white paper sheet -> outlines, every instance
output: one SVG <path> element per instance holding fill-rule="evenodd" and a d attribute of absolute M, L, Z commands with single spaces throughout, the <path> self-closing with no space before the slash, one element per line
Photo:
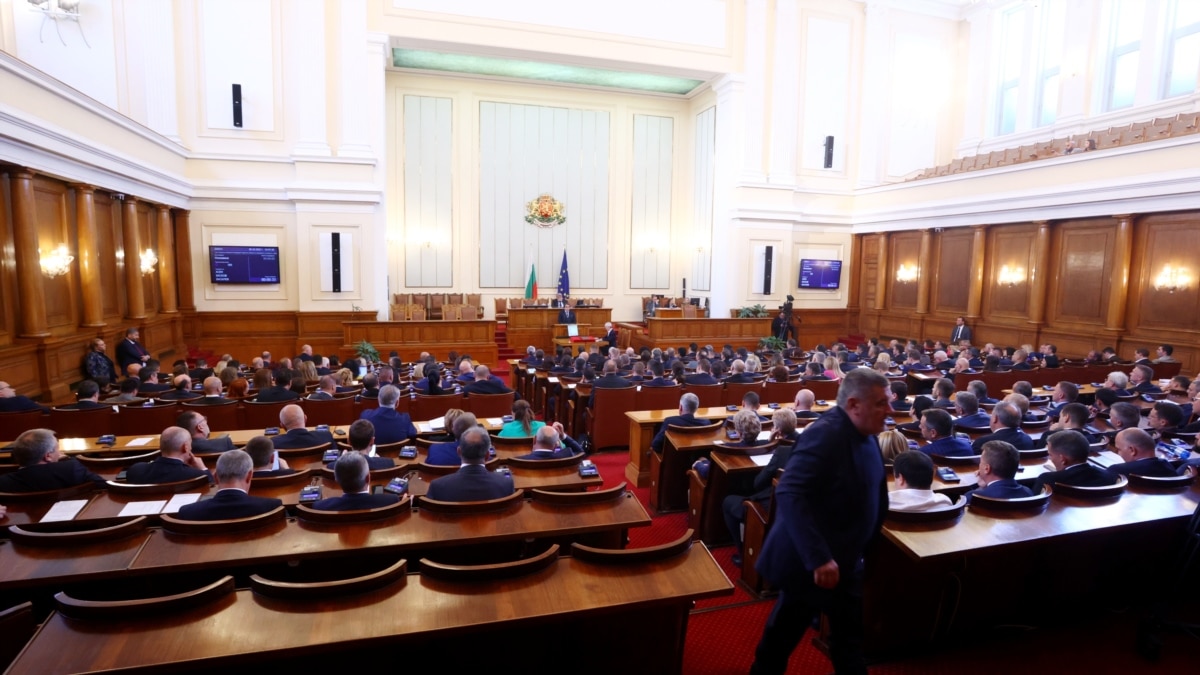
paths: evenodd
<path fill-rule="evenodd" d="M 765 467 L 769 463 L 772 456 L 771 454 L 763 454 L 761 455 L 757 455 L 751 456 L 752 461 L 758 466 Z"/>
<path fill-rule="evenodd" d="M 503 418 L 486 418 L 486 423 L 490 426 L 503 426 Z"/>
<path fill-rule="evenodd" d="M 416 422 L 415 425 L 420 433 L 428 433 L 433 431 L 428 422 Z"/>
<path fill-rule="evenodd" d="M 68 500 L 56 502 L 51 508 L 43 517 L 40 522 L 53 522 L 73 520 L 76 515 L 88 504 L 89 500 L 84 499 L 82 500 Z"/>
<path fill-rule="evenodd" d="M 765 442 L 771 440 L 772 436 L 772 431 L 760 431 L 757 437 L 758 441 Z"/>
<path fill-rule="evenodd" d="M 555 384 L 559 382 L 559 378 L 555 377 L 552 376 L 547 378 L 547 381 L 552 384 Z"/>
<path fill-rule="evenodd" d="M 126 442 L 126 447 L 133 447 L 144 446 L 154 440 L 154 437 L 138 437 L 140 438 L 131 439 L 127 444 Z"/>
<path fill-rule="evenodd" d="M 174 494 L 162 510 L 162 513 L 169 514 L 177 513 L 181 506 L 197 502 L 202 495 L 199 493 Z"/>
<path fill-rule="evenodd" d="M 160 513 L 167 503 L 167 500 L 155 500 L 151 501 L 137 501 L 128 503 L 120 512 L 118 516 L 128 516 L 151 515 Z"/>

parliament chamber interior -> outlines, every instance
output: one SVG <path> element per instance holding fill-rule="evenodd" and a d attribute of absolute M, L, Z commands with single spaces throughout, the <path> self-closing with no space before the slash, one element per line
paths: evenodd
<path fill-rule="evenodd" d="M 1193 673 L 1200 525 L 1200 407 L 1200 3 L 1189 0 L 609 0 L 603 12 L 551 0 L 0 0 L 0 663 L 12 673 L 243 669 L 345 665 L 475 668 L 513 657 L 529 672 L 766 673 L 878 673 L 1058 671 Z"/>

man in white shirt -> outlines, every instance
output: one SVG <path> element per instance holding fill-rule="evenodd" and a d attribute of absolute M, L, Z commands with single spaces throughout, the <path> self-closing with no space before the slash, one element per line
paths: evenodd
<path fill-rule="evenodd" d="M 911 450 L 902 453 L 896 457 L 893 463 L 895 475 L 895 489 L 889 492 L 889 511 L 924 511 L 952 505 L 949 497 L 935 493 L 930 489 L 934 474 L 934 466 L 930 457 L 921 452 Z"/>

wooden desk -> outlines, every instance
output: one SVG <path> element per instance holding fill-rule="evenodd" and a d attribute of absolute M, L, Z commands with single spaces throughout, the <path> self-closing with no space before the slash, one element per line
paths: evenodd
<path fill-rule="evenodd" d="M 510 347 L 522 353 L 527 345 L 533 345 L 552 355 L 554 351 L 555 326 L 558 322 L 559 309 L 541 308 L 509 309 L 506 330 L 506 337 Z M 611 321 L 611 308 L 598 307 L 583 307 L 574 309 L 578 323 L 598 327 L 601 331 L 604 324 Z"/>
<path fill-rule="evenodd" d="M 343 344 L 339 352 L 344 360 L 355 355 L 355 344 L 365 340 L 373 344 L 382 355 L 394 350 L 407 362 L 419 356 L 421 352 L 428 352 L 437 358 L 445 359 L 452 350 L 462 354 L 470 354 L 477 362 L 494 363 L 498 360 L 498 348 L 495 337 L 496 322 L 492 320 L 430 320 L 426 321 L 400 321 L 396 322 L 362 321 L 343 322 Z"/>
<path fill-rule="evenodd" d="M 613 672 L 634 663 L 647 672 L 681 672 L 688 611 L 695 600 L 731 594 L 732 586 L 703 545 L 695 545 L 685 553 L 663 561 L 619 566 L 592 564 L 570 558 L 557 559 L 549 568 L 528 576 L 496 582 L 454 583 L 410 574 L 406 580 L 369 593 L 330 600 L 295 602 L 265 598 L 245 589 L 202 606 L 161 617 L 118 621 L 71 621 L 56 612 L 50 616 L 8 671 L 12 674 L 134 669 L 209 671 L 271 662 L 272 668 L 319 667 L 352 660 L 370 663 L 403 662 L 406 669 L 427 668 L 451 672 L 495 667 L 497 656 L 537 635 L 537 648 L 510 655 L 528 672 L 560 671 L 569 660 L 582 672 Z M 615 626 L 621 626 L 622 649 L 595 649 L 595 633 Z"/>
<path fill-rule="evenodd" d="M 755 463 L 753 457 L 725 453 L 715 449 L 710 454 L 711 463 L 708 479 L 701 494 L 688 494 L 695 513 L 689 507 L 689 525 L 695 529 L 701 540 L 711 547 L 732 543 L 732 537 L 725 523 L 723 513 L 723 500 L 731 494 L 751 495 L 754 478 L 763 468 Z"/>
<path fill-rule="evenodd" d="M 683 318 L 683 309 L 680 307 L 670 308 L 672 307 L 659 307 L 655 309 L 655 317 L 653 318 L 667 319 Z"/>
<path fill-rule="evenodd" d="M 712 344 L 718 348 L 722 345 L 729 344 L 736 348 L 745 347 L 753 351 L 757 349 L 761 339 L 771 334 L 771 318 L 738 319 L 728 318 L 665 318 L 653 317 L 646 320 L 646 333 L 634 333 L 631 338 L 631 347 L 638 351 L 643 347 L 656 348 L 678 347 L 693 342 L 700 344 Z"/>

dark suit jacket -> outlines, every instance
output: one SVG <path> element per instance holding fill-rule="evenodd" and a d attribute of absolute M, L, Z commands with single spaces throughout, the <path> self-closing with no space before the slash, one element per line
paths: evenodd
<path fill-rule="evenodd" d="M 794 433 L 792 437 L 781 438 L 768 464 L 761 469 L 754 479 L 753 485 L 754 493 L 748 498 L 757 501 L 769 500 L 773 493 L 772 481 L 778 470 L 785 467 L 790 456 L 795 443 L 799 437 L 799 433 Z"/>
<path fill-rule="evenodd" d="M 316 502 L 312 505 L 313 509 L 325 511 L 340 511 L 363 510 L 382 507 L 394 504 L 399 501 L 399 496 L 386 492 L 382 494 L 361 493 L 345 494 L 341 496 L 323 499 Z"/>
<path fill-rule="evenodd" d="M 219 405 L 225 405 L 236 404 L 236 401 L 224 398 L 223 396 L 212 396 L 204 395 L 197 399 L 188 402 L 193 405 L 208 405 L 212 406 Z"/>
<path fill-rule="evenodd" d="M 111 406 L 89 400 L 83 400 L 73 403 L 57 407 L 60 409 L 67 410 L 88 410 Z"/>
<path fill-rule="evenodd" d="M 588 402 L 588 407 L 594 407 L 595 393 L 595 389 L 606 388 L 624 388 L 631 387 L 632 383 L 627 379 L 615 374 L 610 374 L 597 378 L 593 383 L 593 389 Z"/>
<path fill-rule="evenodd" d="M 328 431 L 311 431 L 305 428 L 298 428 L 290 430 L 283 434 L 271 437 L 272 443 L 276 449 L 296 449 L 316 447 L 329 447 L 333 442 L 332 434 Z"/>
<path fill-rule="evenodd" d="M 220 453 L 235 449 L 232 439 L 227 435 L 223 435 L 212 438 L 193 438 L 192 443 L 192 448 L 194 453 Z"/>
<path fill-rule="evenodd" d="M 970 441 L 956 437 L 950 436 L 938 439 L 926 445 L 920 446 L 919 450 L 931 456 L 955 457 L 964 456 L 970 456 L 974 454 Z"/>
<path fill-rule="evenodd" d="M 755 378 L 748 374 L 744 373 L 738 373 L 730 376 L 724 380 L 725 383 L 730 384 L 752 383 L 756 382 Z"/>
<path fill-rule="evenodd" d="M 168 483 L 188 480 L 200 475 L 206 475 L 212 482 L 212 473 L 206 470 L 202 471 L 186 464 L 178 459 L 161 456 L 150 462 L 142 462 L 132 465 L 128 468 L 126 478 L 127 482 L 137 484 L 155 484 Z"/>
<path fill-rule="evenodd" d="M 709 373 L 696 373 L 685 376 L 685 384 L 700 385 L 712 385 L 719 384 L 719 381 Z"/>
<path fill-rule="evenodd" d="M 193 382 L 203 382 L 203 380 L 214 375 L 213 369 L 209 368 L 198 369 L 198 368 L 190 370 L 188 374 Z"/>
<path fill-rule="evenodd" d="M 173 389 L 172 390 L 164 392 L 158 397 L 161 400 L 185 400 L 190 401 L 201 398 L 203 396 L 197 392 Z"/>
<path fill-rule="evenodd" d="M 430 483 L 427 494 L 429 498 L 441 501 L 477 501 L 495 499 L 507 496 L 514 492 L 513 478 L 490 471 L 483 465 L 473 464 L 461 467 L 457 472 L 435 479 Z"/>
<path fill-rule="evenodd" d="M 965 415 L 954 421 L 954 427 L 987 427 L 990 423 L 990 414 L 981 411 L 971 415 Z"/>
<path fill-rule="evenodd" d="M 1132 461 L 1116 464 L 1107 469 L 1113 473 L 1125 475 L 1133 474 L 1154 477 L 1170 477 L 1176 475 L 1176 470 L 1169 462 L 1157 457 L 1150 457 Z"/>
<path fill-rule="evenodd" d="M 972 340 L 972 332 L 969 326 L 965 325 L 957 326 L 952 330 L 951 339 L 951 344 L 957 344 L 962 340 L 967 340 L 968 342 Z"/>
<path fill-rule="evenodd" d="M 769 532 L 760 553 L 756 569 L 775 585 L 783 589 L 813 589 L 812 571 L 834 559 L 842 572 L 841 578 L 849 582 L 868 544 L 878 533 L 888 507 L 885 469 L 875 436 L 861 434 L 841 408 L 834 408 L 807 427 L 790 456 L 775 494 L 776 522 Z"/>
<path fill-rule="evenodd" d="M 318 390 L 314 392 L 307 397 L 308 400 L 327 401 L 331 401 L 335 398 L 330 394 L 326 392 Z"/>
<path fill-rule="evenodd" d="M 257 470 L 253 472 L 253 478 L 263 478 L 290 475 L 296 473 L 296 469 L 289 469 L 261 470 Z"/>
<path fill-rule="evenodd" d="M 573 324 L 577 323 L 575 312 L 569 308 L 565 308 L 559 311 L 557 319 L 557 323 L 564 324 Z"/>
<path fill-rule="evenodd" d="M 0 398 L 0 412 L 17 412 L 35 410 L 47 411 L 47 409 L 26 396 L 18 395 L 6 398 Z"/>
<path fill-rule="evenodd" d="M 145 349 L 139 344 L 131 342 L 129 339 L 122 339 L 118 344 L 116 350 L 117 362 L 120 368 L 119 375 L 124 376 L 127 366 L 131 363 L 142 363 L 141 355 L 147 354 Z"/>
<path fill-rule="evenodd" d="M 298 394 L 285 387 L 279 386 L 274 386 L 269 388 L 261 390 L 257 395 L 255 400 L 259 402 L 275 402 L 296 400 L 300 398 Z"/>
<path fill-rule="evenodd" d="M 647 387 L 666 387 L 675 385 L 674 381 L 661 377 L 655 377 L 654 379 L 643 381 L 640 386 Z"/>
<path fill-rule="evenodd" d="M 993 440 L 1005 441 L 1013 445 L 1016 449 L 1021 450 L 1033 449 L 1034 445 L 1032 439 L 1023 431 L 1019 429 L 1009 428 L 1003 428 L 993 433 L 980 437 L 972 443 L 972 454 L 979 454 L 983 445 L 987 442 Z"/>
<path fill-rule="evenodd" d="M 1033 488 L 1035 494 L 1040 493 L 1045 485 L 1052 486 L 1059 482 L 1070 485 L 1082 487 L 1100 487 L 1114 484 L 1117 480 L 1116 474 L 1104 469 L 1094 466 L 1087 462 L 1083 462 L 1069 467 L 1063 470 L 1044 473 L 1037 478 Z"/>
<path fill-rule="evenodd" d="M 168 384 L 158 383 L 150 383 L 144 382 L 139 385 L 139 393 L 144 396 L 155 394 L 172 390 L 172 386 Z"/>
<path fill-rule="evenodd" d="M 446 466 L 452 466 L 461 464 L 461 459 L 457 453 L 458 444 L 456 440 L 450 442 L 436 443 L 430 446 L 426 459 L 426 463 L 433 465 Z"/>
<path fill-rule="evenodd" d="M 686 414 L 672 416 L 664 419 L 662 424 L 657 433 L 654 437 L 651 444 L 652 449 L 656 451 L 661 451 L 665 442 L 665 436 L 669 426 L 691 427 L 702 426 L 710 424 L 710 420 L 702 418 L 698 418 L 693 414 Z"/>
<path fill-rule="evenodd" d="M 393 459 L 385 457 L 369 457 L 368 455 L 367 460 L 369 470 L 373 471 L 391 468 L 395 466 L 395 462 Z M 337 460 L 327 463 L 326 468 L 333 469 Z"/>
<path fill-rule="evenodd" d="M 371 410 L 364 410 L 359 418 L 371 421 L 375 428 L 376 444 L 384 445 L 400 441 L 406 438 L 415 438 L 418 433 L 408 414 L 399 412 L 392 408 L 378 408 Z"/>
<path fill-rule="evenodd" d="M 618 339 L 618 332 L 615 328 L 607 333 L 604 339 L 610 347 L 616 347 Z"/>
<path fill-rule="evenodd" d="M 0 475 L 0 492 L 37 492 L 77 486 L 91 481 L 99 486 L 104 486 L 105 479 L 91 472 L 81 463 L 72 459 L 65 459 L 55 463 L 46 463 L 23 467 L 15 472 Z"/>
<path fill-rule="evenodd" d="M 221 489 L 212 498 L 181 506 L 177 517 L 184 520 L 205 521 L 246 518 L 266 513 L 282 505 L 281 499 L 251 496 L 237 489 Z"/>
<path fill-rule="evenodd" d="M 468 394 L 501 394 L 514 393 L 514 400 L 519 400 L 520 396 L 501 382 L 491 379 L 486 380 L 479 380 L 472 382 L 464 387 L 464 392 Z"/>
<path fill-rule="evenodd" d="M 985 487 L 973 490 L 966 495 L 968 503 L 973 495 L 978 494 L 988 497 L 998 499 L 1014 499 L 1034 496 L 1034 492 L 1028 488 L 1019 484 L 1016 480 L 1010 479 L 1001 479 L 993 482 Z"/>

